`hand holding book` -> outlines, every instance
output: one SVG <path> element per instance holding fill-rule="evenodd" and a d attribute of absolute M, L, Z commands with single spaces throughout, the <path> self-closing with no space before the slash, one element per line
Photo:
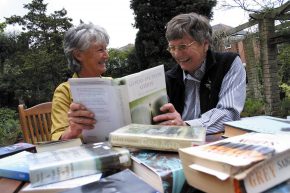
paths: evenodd
<path fill-rule="evenodd" d="M 174 104 L 168 103 L 166 104 L 165 104 L 161 107 L 160 108 L 160 112 L 158 116 L 153 117 L 153 121 L 156 122 L 157 122 L 161 125 L 170 125 L 183 126 L 187 126 L 187 125 L 182 119 L 180 114 L 178 113 L 173 105 Z"/>

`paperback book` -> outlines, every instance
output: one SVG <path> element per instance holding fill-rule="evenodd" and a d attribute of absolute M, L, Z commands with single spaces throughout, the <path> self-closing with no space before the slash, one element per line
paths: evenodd
<path fill-rule="evenodd" d="M 208 173 L 217 177 L 224 180 L 235 174 L 240 172 L 250 167 L 254 164 L 267 159 L 277 154 L 285 151 L 290 149 L 290 144 L 289 137 L 282 135 L 278 135 L 259 133 L 249 133 L 242 135 L 233 137 L 222 140 L 204 145 L 194 147 L 186 148 L 179 149 L 179 154 L 182 160 L 192 160 L 193 167 L 197 170 Z"/>
<path fill-rule="evenodd" d="M 138 151 L 131 154 L 132 162 L 132 171 L 142 178 L 146 182 L 151 185 L 161 193 L 181 193 L 183 187 L 185 183 L 185 178 L 181 162 L 177 153 L 173 152 L 149 151 Z"/>
<path fill-rule="evenodd" d="M 31 186 L 34 187 L 47 184 L 88 175 L 129 167 L 131 163 L 130 158 L 130 154 L 128 150 L 123 148 L 118 148 L 112 147 L 106 143 L 97 143 L 93 144 L 89 144 L 70 148 L 62 149 L 54 151 L 46 152 L 39 153 L 28 156 L 29 168 Z"/>
<path fill-rule="evenodd" d="M 287 151 L 276 154 L 272 157 L 268 159 L 264 160 L 253 165 L 249 168 L 234 175 L 226 179 L 220 179 L 215 176 L 208 173 L 197 170 L 194 163 L 192 158 L 184 157 L 184 154 L 180 154 L 185 175 L 187 182 L 192 186 L 196 188 L 205 192 L 218 193 L 258 193 L 266 191 L 287 180 L 290 179 L 290 166 L 289 162 L 290 158 L 290 150 L 285 150 Z"/>
<path fill-rule="evenodd" d="M 85 143 L 104 141 L 108 140 L 108 134 L 116 129 L 131 123 L 152 124 L 152 117 L 156 115 L 160 114 L 160 107 L 164 104 L 168 102 L 166 89 L 164 67 L 162 65 L 117 79 L 99 78 L 73 78 L 69 79 L 73 100 L 76 102 L 84 104 L 87 108 L 93 112 L 98 123 L 94 129 L 90 130 L 85 130 L 82 134 Z"/>
<path fill-rule="evenodd" d="M 130 124 L 126 126 L 121 128 L 120 128 L 115 131 L 110 133 L 109 141 L 112 145 L 116 146 L 135 147 L 133 148 L 148 149 L 168 151 L 178 151 L 179 148 L 190 147 L 194 145 L 200 145 L 205 143 L 206 130 L 204 127 L 182 126 L 172 126 L 156 125 L 134 124 Z"/>
<path fill-rule="evenodd" d="M 64 192 L 65 193 L 94 193 L 98 192 L 103 193 L 111 193 L 115 192 L 122 193 L 160 193 L 148 184 L 131 171 L 128 169 L 122 171 L 107 177 L 103 178 L 96 182 L 91 183 L 75 188 L 69 190 Z"/>
<path fill-rule="evenodd" d="M 225 192 L 229 193 L 238 192 L 242 192 L 255 193 L 264 191 L 290 178 L 290 173 L 289 172 L 290 165 L 287 160 L 290 158 L 290 148 L 289 137 L 284 135 L 259 133 L 249 133 L 229 138 L 213 143 L 196 147 L 180 149 L 179 153 L 182 163 L 187 181 L 191 185 L 206 192 L 214 192 L 212 193 Z M 212 184 L 212 186 L 208 186 L 207 184 Z"/>

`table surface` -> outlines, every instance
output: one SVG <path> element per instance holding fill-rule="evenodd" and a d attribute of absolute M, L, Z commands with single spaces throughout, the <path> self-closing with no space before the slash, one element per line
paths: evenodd
<path fill-rule="evenodd" d="M 0 177 L 0 192 L 3 193 L 17 193 L 22 191 L 20 190 L 28 184 L 29 183 L 25 182 L 19 181 L 11 179 L 3 178 Z"/>

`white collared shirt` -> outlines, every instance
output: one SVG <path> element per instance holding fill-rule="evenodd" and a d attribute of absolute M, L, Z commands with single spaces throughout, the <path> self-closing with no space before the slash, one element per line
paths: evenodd
<path fill-rule="evenodd" d="M 182 119 L 186 121 L 187 124 L 192 125 L 201 125 L 207 128 L 207 134 L 222 132 L 224 129 L 223 122 L 229 121 L 236 120 L 240 118 L 240 114 L 243 109 L 246 97 L 246 73 L 240 57 L 236 57 L 232 64 L 230 69 L 227 73 L 223 79 L 220 92 L 219 93 L 219 100 L 216 107 L 202 114 L 201 115 L 200 108 L 200 98 L 199 94 L 200 82 L 204 75 L 205 69 L 205 63 L 202 64 L 200 68 L 191 75 L 184 72 L 185 94 L 185 102 L 184 109 L 182 115 Z"/>

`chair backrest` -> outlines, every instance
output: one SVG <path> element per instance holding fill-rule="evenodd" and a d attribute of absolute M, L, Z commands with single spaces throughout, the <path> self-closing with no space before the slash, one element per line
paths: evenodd
<path fill-rule="evenodd" d="M 51 130 L 51 114 L 52 102 L 45 102 L 32 107 L 27 109 L 25 108 L 24 104 L 20 104 L 18 107 L 21 127 L 25 142 L 34 144 L 37 142 L 46 141 L 50 141 L 51 139 L 50 128 Z"/>

